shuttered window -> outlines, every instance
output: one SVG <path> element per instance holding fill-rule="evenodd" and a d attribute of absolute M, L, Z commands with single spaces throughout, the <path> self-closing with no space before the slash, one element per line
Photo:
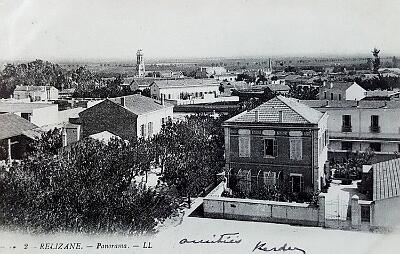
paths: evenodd
<path fill-rule="evenodd" d="M 276 185 L 276 172 L 266 171 L 264 173 L 263 171 L 264 179 L 264 184 L 268 187 L 272 187 Z"/>
<path fill-rule="evenodd" d="M 290 159 L 295 160 L 302 160 L 302 139 L 300 138 L 290 138 Z"/>
<path fill-rule="evenodd" d="M 239 130 L 239 157 L 250 157 L 250 151 L 251 147 L 250 142 L 250 131 L 246 130 Z"/>

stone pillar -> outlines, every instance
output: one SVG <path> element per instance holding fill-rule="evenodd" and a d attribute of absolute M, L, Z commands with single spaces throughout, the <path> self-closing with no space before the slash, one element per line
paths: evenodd
<path fill-rule="evenodd" d="M 357 229 L 359 229 L 361 224 L 361 209 L 359 203 L 358 205 L 359 198 L 357 195 L 353 195 L 351 199 L 351 224 L 352 228 Z"/>
<path fill-rule="evenodd" d="M 322 193 L 320 193 L 318 197 L 318 226 L 323 227 L 325 227 L 325 195 Z"/>

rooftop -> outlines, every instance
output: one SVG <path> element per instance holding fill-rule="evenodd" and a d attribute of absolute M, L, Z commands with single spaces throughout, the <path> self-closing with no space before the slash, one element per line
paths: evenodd
<path fill-rule="evenodd" d="M 32 112 L 33 109 L 49 107 L 53 106 L 57 106 L 56 104 L 46 103 L 14 103 L 0 102 L 0 113 L 3 112 L 10 112 L 8 113 L 19 112 L 28 113 Z"/>
<path fill-rule="evenodd" d="M 327 100 L 301 100 L 301 103 L 313 108 L 326 109 L 348 109 L 352 108 L 357 109 L 357 108 L 362 109 L 400 109 L 400 101 L 394 101 L 372 100 L 362 100 L 358 102 L 356 101 L 348 100 L 334 101 L 336 100 L 331 101 Z"/>
<path fill-rule="evenodd" d="M 256 112 L 258 112 L 258 122 L 267 123 L 286 123 L 313 124 L 317 124 L 323 115 L 324 114 L 303 104 L 298 101 L 298 100 L 281 96 L 277 96 L 252 110 L 242 113 L 226 121 L 227 123 L 232 122 L 256 122 Z M 282 113 L 282 119 L 280 122 L 279 118 L 280 110 Z"/>
<path fill-rule="evenodd" d="M 168 107 L 172 107 L 173 105 L 169 103 L 165 102 L 163 106 L 158 100 L 143 96 L 139 94 L 133 94 L 135 95 L 124 96 L 125 104 L 125 108 L 137 115 L 140 115 L 148 113 L 162 109 Z M 107 99 L 119 105 L 121 105 L 121 98 L 123 97 L 117 97 L 115 98 L 109 98 Z"/>
<path fill-rule="evenodd" d="M 321 89 L 327 89 L 331 91 L 345 91 L 351 86 L 354 84 L 358 84 L 354 82 L 340 82 L 334 81 L 336 82 L 326 82 L 325 85 L 322 86 Z"/>
<path fill-rule="evenodd" d="M 155 80 L 154 83 L 160 88 L 167 88 L 178 87 L 176 88 L 183 87 L 192 87 L 211 86 L 219 86 L 219 82 L 217 80 L 213 79 L 181 79 L 177 80 Z"/>
<path fill-rule="evenodd" d="M 379 200 L 394 197 L 400 195 L 400 182 L 399 178 L 400 172 L 400 158 L 396 158 L 398 159 L 394 159 L 382 162 L 377 163 L 372 165 L 373 173 L 373 200 Z"/>
<path fill-rule="evenodd" d="M 43 91 L 44 89 L 53 87 L 54 88 L 53 86 L 29 86 L 19 85 L 21 86 L 16 86 L 15 90 L 13 91 Z"/>
<path fill-rule="evenodd" d="M 289 91 L 290 89 L 291 88 L 287 85 L 283 84 L 267 84 L 269 85 L 265 85 L 272 91 Z"/>
<path fill-rule="evenodd" d="M 0 140 L 13 137 L 16 136 L 22 135 L 25 133 L 24 132 L 32 130 L 38 128 L 37 126 L 31 123 L 27 120 L 12 113 L 7 113 L 3 114 L 0 114 Z"/>

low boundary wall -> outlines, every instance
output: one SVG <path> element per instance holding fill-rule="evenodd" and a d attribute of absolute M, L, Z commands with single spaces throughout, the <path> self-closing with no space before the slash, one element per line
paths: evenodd
<path fill-rule="evenodd" d="M 310 226 L 325 226 L 325 197 L 321 194 L 318 201 L 319 206 L 314 206 L 305 203 L 283 202 L 261 200 L 245 199 L 220 197 L 223 189 L 223 183 L 221 183 L 207 196 L 203 199 L 204 217 L 215 218 L 243 220 L 271 222 Z"/>

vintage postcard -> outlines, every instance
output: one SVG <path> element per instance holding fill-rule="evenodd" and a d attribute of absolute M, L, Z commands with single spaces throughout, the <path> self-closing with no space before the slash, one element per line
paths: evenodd
<path fill-rule="evenodd" d="M 397 0 L 167 0 L 64 0 L 0 0 L 0 254 L 38 253 L 125 253 L 129 254 L 178 253 L 332 254 L 399 253 L 400 225 L 400 39 L 398 33 L 400 5 Z"/>

